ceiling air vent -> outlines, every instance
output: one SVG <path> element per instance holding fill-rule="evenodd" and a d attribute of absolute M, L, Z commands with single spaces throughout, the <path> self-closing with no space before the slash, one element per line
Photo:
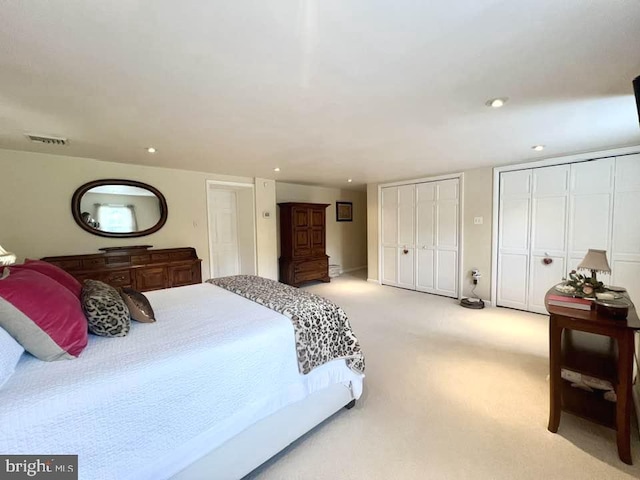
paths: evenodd
<path fill-rule="evenodd" d="M 44 135 L 26 134 L 26 135 L 32 142 L 45 144 L 58 145 L 67 145 L 69 141 L 65 138 L 49 136 Z"/>

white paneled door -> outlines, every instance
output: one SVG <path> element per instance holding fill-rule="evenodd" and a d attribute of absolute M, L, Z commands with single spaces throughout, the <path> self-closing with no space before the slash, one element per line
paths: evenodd
<path fill-rule="evenodd" d="M 612 271 L 612 284 L 625 287 L 629 292 L 631 299 L 636 305 L 640 305 L 640 154 L 616 158 L 615 173 L 615 192 L 613 218 L 612 254 L 610 260 Z"/>
<path fill-rule="evenodd" d="M 213 261 L 212 277 L 220 277 L 238 274 L 240 269 L 237 220 L 237 199 L 235 191 L 222 189 L 211 189 L 209 193 L 210 237 L 210 251 Z"/>
<path fill-rule="evenodd" d="M 414 268 L 415 258 L 414 254 L 415 232 L 415 192 L 412 184 L 396 187 L 387 187 L 382 189 L 382 280 L 386 284 L 411 289 L 415 289 Z"/>
<path fill-rule="evenodd" d="M 501 173 L 499 203 L 497 305 L 545 313 L 544 296 L 548 289 L 562 280 L 570 270 L 575 269 L 590 248 L 606 250 L 612 270 L 612 275 L 599 274 L 599 279 L 605 283 L 623 286 L 628 289 L 633 300 L 640 301 L 640 289 L 637 285 L 640 277 L 640 216 L 637 212 L 640 204 L 640 155 L 631 155 L 623 157 L 599 159 L 585 162 Z"/>
<path fill-rule="evenodd" d="M 529 310 L 539 313 L 546 313 L 544 298 L 547 291 L 561 280 L 566 274 L 567 240 L 567 227 L 569 196 L 569 185 L 570 165 L 565 165 L 534 169 L 532 173 L 531 249 L 529 274 Z"/>
<path fill-rule="evenodd" d="M 530 236 L 530 229 L 532 178 L 532 170 L 526 170 L 502 173 L 500 177 L 499 237 L 498 244 L 498 276 L 497 305 L 527 310 L 528 306 L 528 287 L 530 248 L 529 242 Z"/>
<path fill-rule="evenodd" d="M 382 283 L 420 291 L 454 297 L 458 297 L 459 225 L 459 179 L 447 180 L 382 188 Z"/>

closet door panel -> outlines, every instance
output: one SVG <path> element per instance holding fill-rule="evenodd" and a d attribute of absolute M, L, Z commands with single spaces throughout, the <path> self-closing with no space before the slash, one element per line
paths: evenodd
<path fill-rule="evenodd" d="M 438 294 L 457 297 L 457 274 L 458 268 L 457 255 L 457 251 L 449 251 L 439 250 L 437 253 L 437 270 L 438 274 L 436 278 L 437 281 L 436 288 Z"/>
<path fill-rule="evenodd" d="M 406 255 L 403 250 L 400 251 L 398 257 L 398 286 L 409 289 L 415 289 L 414 268 L 415 261 L 413 249 L 408 249 Z"/>
<path fill-rule="evenodd" d="M 532 241 L 532 251 L 548 251 L 563 252 L 566 248 L 566 241 L 567 197 L 546 197 L 534 199 L 533 208 Z"/>
<path fill-rule="evenodd" d="M 626 288 L 632 301 L 636 306 L 640 304 L 640 286 L 639 282 L 640 276 L 640 261 L 635 261 L 615 260 L 611 266 L 613 273 L 612 284 L 618 286 L 622 286 Z"/>
<path fill-rule="evenodd" d="M 529 220 L 530 198 L 517 198 L 504 200 L 500 213 L 502 230 L 500 238 L 500 244 L 501 248 L 509 249 L 528 250 L 529 244 Z"/>
<path fill-rule="evenodd" d="M 431 293 L 435 293 L 435 249 L 417 248 L 416 251 L 417 262 L 416 263 L 417 267 L 416 272 L 416 289 L 420 291 Z"/>
<path fill-rule="evenodd" d="M 382 189 L 382 241 L 383 245 L 397 245 L 398 231 L 398 191 L 397 187 L 388 187 Z"/>
<path fill-rule="evenodd" d="M 386 187 L 381 190 L 382 215 L 381 222 L 382 260 L 382 276 L 381 280 L 383 284 L 398 285 L 398 187 Z"/>
<path fill-rule="evenodd" d="M 434 248 L 436 243 L 435 238 L 435 220 L 436 216 L 435 203 L 435 184 L 430 183 L 416 185 L 416 195 L 417 205 L 416 226 L 417 236 L 416 245 L 420 248 L 424 246 Z"/>
<path fill-rule="evenodd" d="M 583 258 L 589 248 L 601 249 L 608 250 L 610 233 L 610 204 L 611 194 L 596 194 L 575 196 L 572 200 L 571 213 L 572 223 L 571 221 L 570 250 L 573 253 L 579 253 Z"/>
<path fill-rule="evenodd" d="M 544 303 L 544 297 L 548 290 L 554 285 L 560 282 L 562 278 L 566 275 L 566 262 L 564 256 L 555 257 L 550 255 L 550 257 L 533 255 L 532 257 L 530 290 L 529 297 L 529 311 L 546 314 L 547 312 Z M 544 264 L 544 258 L 551 258 L 552 264 Z"/>
<path fill-rule="evenodd" d="M 612 284 L 627 288 L 632 301 L 638 306 L 640 302 L 640 167 L 640 154 L 616 157 L 615 177 L 614 215 L 612 243 L 612 255 L 610 259 L 612 270 Z"/>
<path fill-rule="evenodd" d="M 453 179 L 437 182 L 436 197 L 436 220 L 436 293 L 453 297 L 458 297 L 458 257 L 459 213 L 459 179 Z"/>
<path fill-rule="evenodd" d="M 417 207 L 416 218 L 416 290 L 430 293 L 434 293 L 435 289 L 435 278 L 436 218 L 436 186 L 435 182 L 416 184 L 416 203 Z"/>
<path fill-rule="evenodd" d="M 614 174 L 614 158 L 607 158 L 591 161 L 571 164 L 571 189 L 572 193 L 577 194 L 610 193 Z"/>
<path fill-rule="evenodd" d="M 398 244 L 401 246 L 413 247 L 415 240 L 415 198 L 414 193 L 415 189 L 414 185 L 407 185 L 399 187 L 398 192 L 399 207 L 398 208 Z"/>
<path fill-rule="evenodd" d="M 398 270 L 397 253 L 397 249 L 394 245 L 393 247 L 382 247 L 383 252 L 382 259 L 383 266 L 382 271 L 382 284 L 395 285 L 398 283 Z"/>
<path fill-rule="evenodd" d="M 438 248 L 442 248 L 457 249 L 458 241 L 458 203 L 453 201 L 446 200 L 442 202 L 438 202 L 437 221 L 437 244 Z"/>
<path fill-rule="evenodd" d="M 530 249 L 530 227 L 532 184 L 532 170 L 505 172 L 500 175 L 499 233 L 498 272 L 497 305 L 527 310 L 528 301 L 528 284 Z"/>
<path fill-rule="evenodd" d="M 514 308 L 526 310 L 528 298 L 528 272 L 529 258 L 528 254 L 511 254 L 507 253 L 501 255 L 498 270 L 499 280 L 497 296 L 499 305 Z"/>
<path fill-rule="evenodd" d="M 569 224 L 569 263 L 567 270 L 573 269 L 585 256 L 589 248 L 604 249 L 611 255 L 611 247 L 610 243 L 612 223 L 614 162 L 614 158 L 608 158 L 593 161 L 571 164 L 571 182 Z"/>
<path fill-rule="evenodd" d="M 558 283 L 565 274 L 567 251 L 570 170 L 570 165 L 557 166 L 534 169 L 532 173 L 533 179 L 533 190 L 531 236 L 531 248 L 528 286 L 529 290 L 528 299 L 528 310 L 544 314 L 544 297 L 549 288 Z M 544 263 L 545 258 L 551 259 L 551 262 Z"/>
<path fill-rule="evenodd" d="M 640 191 L 632 192 L 616 192 L 615 199 L 614 225 L 613 234 L 613 250 L 615 254 L 629 254 L 640 255 Z"/>

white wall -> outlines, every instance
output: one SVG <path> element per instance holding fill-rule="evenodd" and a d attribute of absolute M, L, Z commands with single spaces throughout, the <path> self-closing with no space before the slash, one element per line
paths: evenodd
<path fill-rule="evenodd" d="M 360 191 L 276 182 L 276 195 L 277 203 L 292 202 L 324 203 L 330 205 L 326 210 L 326 246 L 330 264 L 340 264 L 343 270 L 357 269 L 367 265 L 367 230 L 366 192 Z M 353 222 L 336 222 L 335 201 L 345 201 L 353 203 Z"/>
<path fill-rule="evenodd" d="M 277 210 L 276 201 L 276 182 L 272 180 L 260 178 L 255 178 L 256 217 L 257 264 L 258 275 L 267 278 L 278 280 L 278 237 L 276 221 Z"/>
<path fill-rule="evenodd" d="M 463 264 L 463 296 L 470 296 L 472 285 L 470 273 L 472 268 L 478 268 L 482 274 L 482 278 L 476 290 L 477 294 L 485 300 L 490 300 L 491 270 L 491 259 L 492 183 L 493 169 L 489 167 L 465 171 L 463 183 L 463 224 L 464 232 L 462 248 Z M 379 234 L 378 215 L 378 184 L 368 184 L 367 189 L 367 214 L 368 220 L 367 243 L 368 278 L 372 280 L 378 280 L 378 238 Z M 474 225 L 474 217 L 483 217 L 483 225 Z"/>
<path fill-rule="evenodd" d="M 206 180 L 218 180 L 236 182 L 253 183 L 254 178 L 229 176 L 173 169 L 105 162 L 91 159 L 6 150 L 0 150 L 0 174 L 2 179 L 0 190 L 0 245 L 18 255 L 19 259 L 58 255 L 97 253 L 100 247 L 150 244 L 157 248 L 165 248 L 189 246 L 195 248 L 202 261 L 203 278 L 209 278 L 209 265 L 206 196 Z M 168 221 L 161 230 L 149 236 L 129 239 L 116 239 L 99 237 L 82 230 L 74 221 L 71 212 L 71 198 L 75 190 L 84 183 L 102 178 L 119 178 L 142 181 L 159 189 L 166 198 L 168 206 Z M 259 274 L 277 279 L 277 266 L 275 217 L 268 226 L 263 221 L 258 227 L 260 232 L 258 244 Z M 275 212 L 275 183 L 261 178 L 256 192 L 256 207 L 258 212 L 269 210 Z"/>

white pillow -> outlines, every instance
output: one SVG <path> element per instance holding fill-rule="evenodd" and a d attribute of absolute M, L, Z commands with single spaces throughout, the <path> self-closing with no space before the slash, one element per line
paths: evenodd
<path fill-rule="evenodd" d="M 17 364 L 20 358 L 24 352 L 24 348 L 10 335 L 2 328 L 0 326 L 0 389 L 14 372 Z"/>

